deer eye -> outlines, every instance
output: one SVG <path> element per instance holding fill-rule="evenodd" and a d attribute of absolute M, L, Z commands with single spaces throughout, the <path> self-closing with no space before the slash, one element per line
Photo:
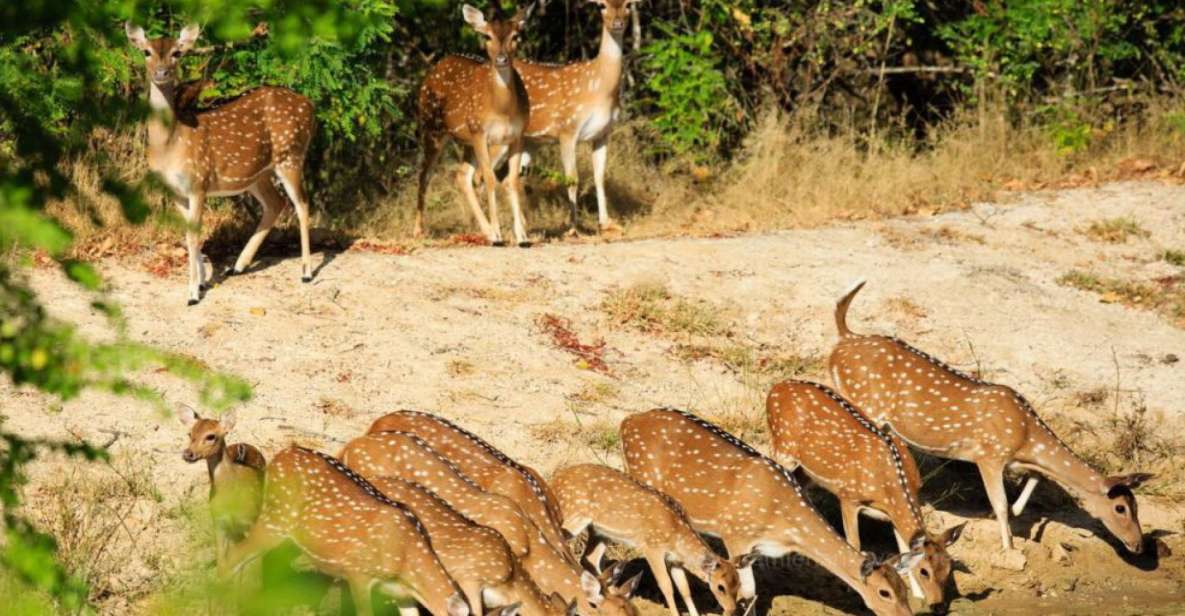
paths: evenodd
<path fill-rule="evenodd" d="M 145 57 L 150 57 L 151 55 L 151 51 L 146 49 L 143 51 Z"/>
<path fill-rule="evenodd" d="M 211 442 L 215 440 L 216 438 L 214 434 L 208 434 L 205 438 L 206 442 Z"/>
<path fill-rule="evenodd" d="M 178 50 L 174 50 L 171 54 L 172 58 L 177 59 L 181 57 L 182 56 L 182 52 Z"/>
<path fill-rule="evenodd" d="M 920 571 L 921 575 L 925 578 L 929 580 L 930 576 L 929 570 L 925 568 L 921 568 Z"/>
<path fill-rule="evenodd" d="M 879 591 L 879 595 L 883 598 L 888 599 L 892 596 L 891 595 L 888 590 L 882 589 Z"/>
<path fill-rule="evenodd" d="M 1127 509 L 1126 509 L 1125 505 L 1119 504 L 1120 505 L 1116 505 L 1114 509 L 1115 509 L 1116 513 L 1121 514 L 1121 515 L 1126 513 Z"/>

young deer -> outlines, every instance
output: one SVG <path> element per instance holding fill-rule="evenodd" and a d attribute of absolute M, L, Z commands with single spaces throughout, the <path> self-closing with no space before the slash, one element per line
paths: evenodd
<path fill-rule="evenodd" d="M 561 530 L 562 522 L 558 501 L 540 474 L 533 469 L 515 461 L 479 437 L 441 417 L 426 413 L 404 410 L 380 417 L 368 429 L 371 434 L 387 431 L 398 431 L 412 433 L 423 439 L 453 463 L 484 490 L 505 496 L 518 504 L 540 530 L 551 545 L 566 556 L 572 563 L 576 563 Z"/>
<path fill-rule="evenodd" d="M 602 14 L 602 32 L 598 56 L 592 60 L 561 65 L 546 64 L 523 61 L 516 64 L 530 100 L 530 117 L 524 134 L 529 141 L 558 141 L 565 175 L 569 178 L 568 196 L 571 208 L 570 233 L 576 233 L 578 210 L 577 145 L 581 142 L 591 142 L 599 227 L 602 232 L 621 229 L 610 216 L 604 185 L 608 154 L 609 136 L 620 112 L 620 89 L 623 70 L 623 39 L 626 25 L 639 0 L 588 0 L 599 6 Z"/>
<path fill-rule="evenodd" d="M 402 601 L 401 613 L 414 615 L 414 607 L 405 600 L 410 597 L 427 608 L 433 616 L 468 616 L 470 610 L 457 584 L 438 560 L 423 525 L 407 507 L 391 500 L 335 458 L 294 445 L 278 453 L 267 468 L 264 503 L 259 517 L 244 540 L 232 546 L 219 572 L 224 578 L 255 558 L 289 540 L 297 544 L 318 570 L 347 581 L 356 609 L 365 616 L 372 613 L 370 592 L 373 585 Z"/>
<path fill-rule="evenodd" d="M 444 567 L 457 582 L 468 599 L 472 614 L 483 614 L 483 605 L 494 606 L 520 604 L 523 616 L 575 616 L 576 602 L 566 606 L 562 599 L 547 597 L 522 569 L 505 540 L 497 531 L 477 524 L 452 507 L 443 499 L 420 484 L 395 477 L 378 477 L 371 483 L 387 497 L 408 507 L 425 527 L 431 539 L 433 548 Z"/>
<path fill-rule="evenodd" d="M 903 553 L 915 551 L 923 555 L 909 575 L 915 595 L 924 597 L 928 604 L 940 610 L 945 607 L 944 590 L 952 568 L 952 559 L 945 549 L 959 538 L 965 524 L 956 525 L 935 538 L 926 531 L 918 496 L 921 480 L 916 464 L 908 450 L 900 440 L 877 427 L 857 409 L 829 388 L 819 384 L 797 381 L 787 381 L 775 385 L 768 394 L 766 408 L 774 459 L 791 469 L 799 466 L 817 483 L 838 497 L 846 539 L 856 550 L 861 548 L 857 516 L 862 512 L 892 522 L 899 550 Z"/>
<path fill-rule="evenodd" d="M 1142 552 L 1143 542 L 1133 489 L 1152 476 L 1143 473 L 1105 478 L 1080 459 L 1054 433 L 1022 396 L 1009 387 L 988 383 L 958 371 L 935 358 L 893 337 L 855 334 L 848 329 L 845 318 L 850 303 L 864 283 L 860 282 L 839 300 L 834 314 L 840 338 L 830 357 L 830 369 L 837 388 L 878 424 L 887 424 L 908 443 L 933 455 L 977 463 L 999 526 L 1004 549 L 1012 549 L 1007 496 L 1004 484 L 1004 470 L 1030 471 L 1047 475 L 1080 500 L 1087 513 L 1100 520 L 1133 554 Z M 1038 479 L 1030 477 L 1011 513 L 1019 516 Z"/>
<path fill-rule="evenodd" d="M 601 465 L 585 464 L 560 469 L 553 474 L 551 482 L 565 516 L 564 529 L 574 536 L 589 527 L 590 532 L 585 554 L 592 554 L 591 564 L 599 570 L 604 547 L 594 539 L 602 537 L 617 541 L 641 551 L 655 578 L 672 616 L 679 616 L 672 587 L 672 577 L 691 616 L 699 616 L 690 592 L 685 569 L 705 581 L 727 616 L 736 611 L 739 580 L 735 565 L 714 553 L 692 527 L 680 505 L 668 496 L 641 484 L 617 470 Z"/>
<path fill-rule="evenodd" d="M 811 506 L 791 472 L 718 427 L 690 413 L 671 409 L 659 409 L 627 417 L 619 427 L 628 473 L 642 483 L 671 496 L 681 504 L 693 526 L 701 532 L 719 537 L 740 570 L 741 596 L 747 599 L 756 596 L 751 566 L 756 556 L 780 557 L 789 553 L 802 553 L 841 579 L 859 593 L 867 607 L 879 615 L 911 615 L 907 591 L 899 574 L 911 568 L 921 554 L 896 555 L 882 562 L 870 555 L 860 553 L 847 544 Z"/>
<path fill-rule="evenodd" d="M 397 477 L 418 483 L 435 493 L 463 514 L 481 524 L 512 535 L 506 535 L 509 543 L 526 571 L 545 592 L 558 592 L 565 601 L 577 600 L 582 614 L 591 614 L 595 608 L 601 614 L 630 616 L 637 613 L 628 602 L 628 592 L 619 594 L 611 584 L 605 588 L 597 578 L 581 569 L 549 544 L 527 518 L 507 515 L 510 510 L 519 515 L 516 507 L 482 511 L 483 504 L 496 503 L 512 504 L 495 495 L 487 494 L 448 459 L 416 435 L 402 432 L 380 432 L 359 437 L 347 443 L 340 455 L 342 461 L 366 478 Z M 520 551 L 510 537 L 519 534 L 525 522 L 529 540 Z"/>
<path fill-rule="evenodd" d="M 523 129 L 527 124 L 529 112 L 526 92 L 513 62 L 520 34 L 533 8 L 520 9 L 513 18 L 486 20 L 481 11 L 469 5 L 463 5 L 465 22 L 486 39 L 485 48 L 489 61 L 483 62 L 468 57 L 448 56 L 433 66 L 420 89 L 418 103 L 420 139 L 424 152 L 419 178 L 417 208 L 414 231 L 417 238 L 422 235 L 426 192 L 431 173 L 447 141 L 452 139 L 465 146 L 466 154 L 456 176 L 458 187 L 467 200 L 482 231 L 493 245 L 503 245 L 497 209 L 496 184 L 491 157 L 491 147 L 503 146 L 509 149 L 510 163 L 506 184 L 513 215 L 515 239 L 519 246 L 529 246 L 520 206 L 521 188 L 519 179 Z M 489 219 L 483 214 L 473 186 L 474 172 L 480 169 L 487 191 Z"/>
<path fill-rule="evenodd" d="M 149 101 L 152 112 L 148 120 L 148 166 L 170 188 L 186 224 L 189 306 L 199 302 L 205 277 L 200 250 L 201 221 L 207 197 L 228 196 L 249 192 L 260 202 L 263 213 L 257 228 L 233 266 L 225 273 L 240 274 L 250 265 L 255 253 L 287 203 L 272 182 L 277 177 L 295 206 L 300 227 L 303 282 L 312 281 L 308 224 L 309 210 L 302 184 L 304 159 L 315 130 L 314 107 L 308 99 L 290 90 L 277 87 L 259 87 L 212 109 L 194 112 L 179 100 L 182 88 L 177 84 L 177 68 L 180 58 L 192 48 L 201 30 L 196 26 L 185 27 L 177 39 L 165 38 L 148 39 L 141 27 L 125 24 L 127 38 L 144 53 L 148 76 Z"/>
<path fill-rule="evenodd" d="M 202 418 L 191 408 L 183 407 L 179 414 L 180 421 L 189 428 L 189 443 L 182 453 L 183 460 L 188 463 L 206 460 L 210 486 L 209 493 L 209 504 L 214 524 L 217 560 L 222 561 L 231 542 L 241 540 L 257 518 L 261 507 L 266 459 L 258 449 L 246 443 L 226 444 L 226 436 L 235 426 L 236 416 L 233 411 L 224 415 L 220 420 Z"/>

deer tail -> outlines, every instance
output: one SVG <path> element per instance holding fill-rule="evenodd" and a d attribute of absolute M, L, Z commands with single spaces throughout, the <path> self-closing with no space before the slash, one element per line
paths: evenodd
<path fill-rule="evenodd" d="M 835 317 L 837 329 L 840 337 L 845 338 L 854 335 L 852 331 L 848 328 L 846 319 L 849 306 L 854 297 L 862 288 L 865 285 L 866 281 L 862 279 L 852 285 L 839 300 L 836 305 L 835 312 Z"/>

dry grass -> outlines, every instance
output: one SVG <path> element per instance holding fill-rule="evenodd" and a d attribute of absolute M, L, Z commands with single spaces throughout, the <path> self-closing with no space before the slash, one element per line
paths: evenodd
<path fill-rule="evenodd" d="M 536 320 L 536 324 L 544 334 L 548 336 L 553 346 L 575 356 L 577 367 L 605 374 L 611 374 L 611 370 L 605 360 L 606 346 L 604 340 L 591 343 L 582 343 L 572 328 L 570 320 L 546 313 L 539 316 Z"/>
<path fill-rule="evenodd" d="M 1150 233 L 1139 224 L 1135 219 L 1128 217 L 1118 217 L 1116 218 L 1093 221 L 1081 232 L 1092 240 L 1109 243 L 1125 243 L 1134 238 L 1140 239 L 1149 237 Z"/>
<path fill-rule="evenodd" d="M 1160 259 L 1169 264 L 1180 267 L 1185 266 L 1185 251 L 1170 249 L 1163 251 L 1160 256 Z"/>
<path fill-rule="evenodd" d="M 824 375 L 827 361 L 825 357 L 799 355 L 776 346 L 763 345 L 751 346 L 733 343 L 723 344 L 678 344 L 670 350 L 674 356 L 685 362 L 691 362 L 709 359 L 717 361 L 734 373 L 740 375 L 757 375 L 775 380 L 805 377 L 820 378 Z"/>
<path fill-rule="evenodd" d="M 1074 270 L 1058 278 L 1057 282 L 1065 286 L 1098 293 L 1103 303 L 1118 303 L 1128 306 L 1153 310 L 1164 316 L 1179 327 L 1185 327 L 1185 276 L 1179 275 L 1168 276 L 1149 281 L 1135 281 L 1104 277 L 1088 272 Z"/>
<path fill-rule="evenodd" d="M 721 335 L 726 329 L 719 309 L 705 302 L 691 300 L 672 293 L 664 284 L 645 282 L 609 292 L 602 302 L 601 309 L 611 324 L 620 327 L 628 327 L 645 333 L 682 334 L 705 336 Z"/>

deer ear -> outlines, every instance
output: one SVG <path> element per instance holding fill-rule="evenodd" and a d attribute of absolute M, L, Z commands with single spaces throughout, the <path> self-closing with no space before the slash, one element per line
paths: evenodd
<path fill-rule="evenodd" d="M 624 571 L 626 564 L 624 561 L 617 561 L 607 570 L 602 573 L 598 578 L 602 586 L 608 586 L 614 584 Z"/>
<path fill-rule="evenodd" d="M 736 567 L 738 569 L 743 569 L 749 567 L 754 563 L 760 554 L 753 552 L 741 555 L 737 558 Z"/>
<path fill-rule="evenodd" d="M 631 597 L 638 587 L 640 583 L 642 572 L 639 572 L 624 583 L 619 585 L 614 588 L 614 594 L 622 598 L 627 600 Z"/>
<path fill-rule="evenodd" d="M 1154 475 L 1149 473 L 1134 473 L 1128 475 L 1112 476 L 1107 479 L 1107 486 L 1112 487 L 1121 485 L 1133 490 L 1154 477 Z"/>
<path fill-rule="evenodd" d="M 450 596 L 447 602 L 447 612 L 448 616 L 471 616 L 468 604 L 467 603 L 460 593 L 455 593 Z"/>
<path fill-rule="evenodd" d="M 478 9 L 466 3 L 462 8 L 464 20 L 476 31 L 484 33 L 488 32 L 488 25 L 483 13 Z"/>
<path fill-rule="evenodd" d="M 956 542 L 960 537 L 967 523 L 965 522 L 948 529 L 939 537 L 939 544 L 948 547 Z"/>
<path fill-rule="evenodd" d="M 582 571 L 580 578 L 581 588 L 588 599 L 591 603 L 597 603 L 602 599 L 601 594 L 601 584 L 593 574 L 587 571 Z"/>
<path fill-rule="evenodd" d="M 864 552 L 865 558 L 861 565 L 860 572 L 862 579 L 866 579 L 880 564 L 879 559 L 872 553 Z"/>
<path fill-rule="evenodd" d="M 143 28 L 135 25 L 131 21 L 125 22 L 125 32 L 130 42 L 137 47 L 141 49 L 148 49 L 149 45 Z"/>
<path fill-rule="evenodd" d="M 521 609 L 521 602 L 515 602 L 515 603 L 502 607 L 495 611 L 495 616 L 518 616 Z"/>
<path fill-rule="evenodd" d="M 711 554 L 704 557 L 700 567 L 703 570 L 704 574 L 710 576 L 717 568 L 719 564 L 719 559 Z"/>
<path fill-rule="evenodd" d="M 568 604 L 566 611 L 566 616 L 577 616 L 579 612 L 578 611 L 578 604 L 575 598 Z"/>
<path fill-rule="evenodd" d="M 192 49 L 197 40 L 200 35 L 201 27 L 195 24 L 191 24 L 182 29 L 177 41 L 177 49 L 182 52 L 187 52 Z"/>
<path fill-rule="evenodd" d="M 536 2 L 532 2 L 525 7 L 520 7 L 517 12 L 515 19 L 519 30 L 523 29 L 525 22 L 530 18 L 534 11 L 536 6 Z"/>
<path fill-rule="evenodd" d="M 920 550 L 924 546 L 927 539 L 926 531 L 920 529 L 911 539 L 909 543 L 911 550 Z"/>
<path fill-rule="evenodd" d="M 200 418 L 194 409 L 186 405 L 182 405 L 178 413 L 179 420 L 186 426 L 191 426 Z"/>
<path fill-rule="evenodd" d="M 236 424 L 237 420 L 237 413 L 234 409 L 224 414 L 220 419 L 220 424 L 224 434 L 230 432 Z"/>
<path fill-rule="evenodd" d="M 917 551 L 912 551 L 902 554 L 897 554 L 881 563 L 891 566 L 898 574 L 903 576 L 910 570 L 924 557 L 924 553 Z"/>

